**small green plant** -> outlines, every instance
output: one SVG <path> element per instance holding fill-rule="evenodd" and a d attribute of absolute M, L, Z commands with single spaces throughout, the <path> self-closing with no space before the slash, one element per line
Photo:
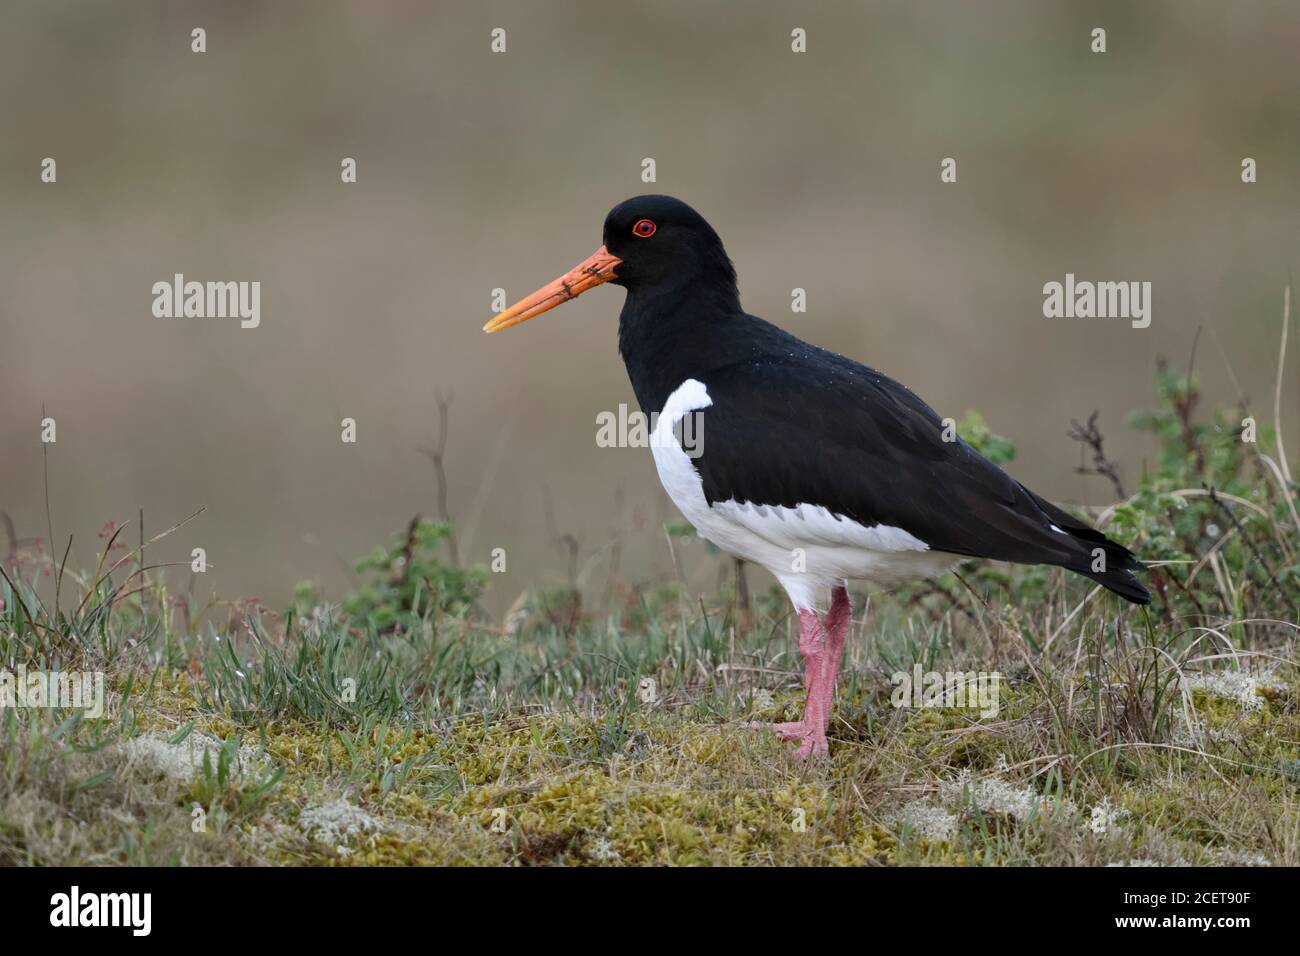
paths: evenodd
<path fill-rule="evenodd" d="M 190 785 L 189 796 L 192 802 L 200 805 L 210 812 L 218 810 L 232 816 L 245 816 L 253 814 L 283 779 L 286 770 L 281 766 L 264 768 L 254 775 L 252 767 L 247 766 L 248 758 L 242 755 L 239 735 L 234 735 L 221 743 L 214 766 L 210 750 L 204 749 L 201 767 Z M 188 726 L 171 739 L 172 744 L 181 744 L 187 735 Z"/>
<path fill-rule="evenodd" d="M 486 587 L 487 573 L 482 567 L 457 568 L 440 560 L 438 553 L 452 533 L 448 524 L 426 521 L 417 516 L 403 533 L 356 562 L 355 568 L 361 579 L 356 589 L 343 598 L 341 606 L 353 625 L 383 631 L 413 627 L 427 613 L 459 615 L 471 610 Z M 321 602 L 312 584 L 300 584 L 295 594 L 295 608 L 301 614 L 307 614 Z"/>
<path fill-rule="evenodd" d="M 1111 528 L 1150 563 L 1161 564 L 1152 573 L 1154 588 L 1167 606 L 1166 614 L 1204 616 L 1212 611 L 1241 617 L 1246 607 L 1254 604 L 1254 616 L 1294 618 L 1299 610 L 1295 596 L 1300 592 L 1300 563 L 1292 514 L 1299 487 L 1287 483 L 1268 463 L 1277 453 L 1275 429 L 1261 422 L 1249 436 L 1244 423 L 1253 421 L 1246 406 L 1216 411 L 1205 421 L 1195 415 L 1201 397 L 1195 374 L 1179 375 L 1161 361 L 1156 372 L 1156 407 L 1130 415 L 1131 426 L 1154 435 L 1160 443 L 1156 472 L 1146 476 L 1138 493 L 1115 508 Z"/>
<path fill-rule="evenodd" d="M 957 425 L 958 435 L 968 444 L 995 464 L 1002 466 L 1014 460 L 1016 456 L 1016 448 L 1010 440 L 993 432 L 979 412 L 970 409 Z"/>

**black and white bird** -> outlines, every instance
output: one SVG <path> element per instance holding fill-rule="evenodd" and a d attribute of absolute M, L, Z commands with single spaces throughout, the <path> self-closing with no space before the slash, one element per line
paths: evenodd
<path fill-rule="evenodd" d="M 807 699 L 802 721 L 771 726 L 805 755 L 827 753 L 826 732 L 839 664 L 851 616 L 847 580 L 863 579 L 886 587 L 942 573 L 966 557 L 1060 566 L 1085 576 L 1133 603 L 1148 604 L 1151 596 L 1131 572 L 1145 569 L 1129 550 L 1026 488 L 945 428 L 940 416 L 909 389 L 870 367 L 809 344 L 742 309 L 734 268 L 716 232 L 694 209 L 672 197 L 646 194 L 618 204 L 604 220 L 603 246 L 573 270 L 493 318 L 484 327 L 488 333 L 526 321 L 602 283 L 622 285 L 627 292 L 619 322 L 619 348 L 643 414 L 657 413 L 650 443 L 661 484 L 689 522 L 719 549 L 767 568 L 785 588 L 799 617 Z"/>

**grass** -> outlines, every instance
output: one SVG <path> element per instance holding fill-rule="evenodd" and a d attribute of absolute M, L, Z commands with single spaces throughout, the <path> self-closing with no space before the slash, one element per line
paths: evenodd
<path fill-rule="evenodd" d="M 102 718 L 52 707 L 0 709 L 0 864 L 621 865 L 1300 865 L 1300 680 L 1295 665 L 1300 558 L 1297 488 L 1275 435 L 1261 424 L 1259 442 L 1243 441 L 1245 409 L 1198 419 L 1196 379 L 1160 369 L 1156 408 L 1132 418 L 1157 440 L 1161 462 L 1137 491 L 1092 517 L 1152 563 L 1153 606 L 1136 610 L 1064 571 L 965 565 L 943 579 L 887 595 L 859 593 L 826 762 L 796 763 L 788 746 L 741 723 L 799 717 L 800 669 L 787 602 L 773 589 L 751 596 L 738 577 L 712 595 L 693 592 L 684 573 L 664 581 L 562 587 L 529 595 L 499 624 L 478 611 L 490 575 L 443 560 L 447 527 L 417 523 L 361 563 L 366 583 L 336 606 L 304 586 L 282 614 L 242 602 L 203 613 L 145 563 L 149 543 L 128 551 L 110 531 L 95 573 L 75 576 L 40 548 L 18 552 L 0 567 L 0 666 L 105 672 L 110 693 Z M 892 674 L 923 670 L 998 673 L 997 714 L 952 707 L 894 707 Z M 966 436 L 1006 461 L 1015 449 L 972 415 Z M 1114 474 L 1093 420 L 1077 428 L 1099 474 Z M 693 564 L 733 572 L 728 560 L 693 549 Z M 607 614 L 583 614 L 583 590 L 600 591 Z"/>

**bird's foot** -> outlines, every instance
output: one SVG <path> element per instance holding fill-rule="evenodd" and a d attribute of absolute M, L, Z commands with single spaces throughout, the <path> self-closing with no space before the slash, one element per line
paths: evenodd
<path fill-rule="evenodd" d="M 809 732 L 803 721 L 795 722 L 773 723 L 759 726 L 765 727 L 778 735 L 784 741 L 801 740 L 807 736 Z"/>
<path fill-rule="evenodd" d="M 777 723 L 757 722 L 746 723 L 746 728 L 772 731 L 783 741 L 799 741 L 799 746 L 795 752 L 796 758 L 801 760 L 816 756 L 826 756 L 829 752 L 825 731 L 817 721 L 811 726 L 802 721 Z"/>
<path fill-rule="evenodd" d="M 810 733 L 803 738 L 795 753 L 796 759 L 805 760 L 812 758 L 829 757 L 828 743 L 824 732 Z"/>

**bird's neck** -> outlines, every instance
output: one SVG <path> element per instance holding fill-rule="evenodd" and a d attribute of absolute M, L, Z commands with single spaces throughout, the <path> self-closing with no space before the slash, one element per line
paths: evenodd
<path fill-rule="evenodd" d="M 727 346 L 737 324 L 751 321 L 740 307 L 738 292 L 733 284 L 682 283 L 678 286 L 657 286 L 652 293 L 630 288 L 620 316 L 618 346 L 642 411 L 647 414 L 661 410 L 669 395 L 686 379 L 702 377 L 708 370 L 731 362 Z"/>

